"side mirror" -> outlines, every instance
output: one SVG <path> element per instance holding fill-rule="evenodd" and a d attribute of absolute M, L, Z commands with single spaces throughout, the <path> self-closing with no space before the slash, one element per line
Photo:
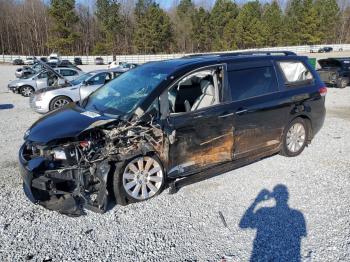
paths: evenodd
<path fill-rule="evenodd" d="M 85 80 L 82 82 L 82 86 L 86 86 L 89 85 L 89 82 Z"/>

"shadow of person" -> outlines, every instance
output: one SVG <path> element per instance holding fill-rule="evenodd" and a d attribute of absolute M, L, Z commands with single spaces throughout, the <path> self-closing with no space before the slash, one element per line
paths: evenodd
<path fill-rule="evenodd" d="M 271 193 L 265 189 L 260 192 L 253 203 L 247 210 L 241 219 L 239 226 L 244 229 L 249 228 L 255 229 L 257 230 L 255 239 L 253 245 L 253 249 L 250 261 L 301 261 L 301 256 L 300 252 L 301 246 L 301 238 L 307 236 L 305 219 L 303 215 L 300 211 L 292 209 L 288 206 L 288 199 L 289 195 L 287 187 L 284 185 L 276 185 Z M 260 202 L 271 199 L 274 198 L 276 203 L 274 207 L 262 207 L 255 211 L 255 209 Z"/>

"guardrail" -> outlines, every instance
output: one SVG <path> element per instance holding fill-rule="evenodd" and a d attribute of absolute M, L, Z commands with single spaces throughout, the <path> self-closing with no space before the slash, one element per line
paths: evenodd
<path fill-rule="evenodd" d="M 325 46 L 329 46 L 333 48 L 334 51 L 350 51 L 350 44 L 331 44 L 329 45 L 315 45 L 311 46 L 307 45 L 299 46 L 270 47 L 252 49 L 242 50 L 234 50 L 235 52 L 240 51 L 267 51 L 265 50 L 274 51 L 280 51 L 284 50 L 287 51 L 291 51 L 300 54 L 305 53 L 309 53 L 311 49 L 316 50 Z M 132 63 L 136 63 L 141 64 L 147 62 L 156 61 L 179 58 L 186 55 L 190 55 L 191 54 L 180 53 L 175 54 L 166 54 L 144 55 L 120 55 L 116 56 L 116 61 L 120 61 Z M 61 56 L 61 59 L 65 59 L 73 62 L 75 57 L 81 57 L 83 64 L 95 64 L 95 57 L 102 57 L 105 64 L 113 61 L 113 56 Z M 15 59 L 19 58 L 25 60 L 27 56 L 19 55 L 0 55 L 0 62 L 11 63 Z M 227 52 L 234 52 L 232 51 L 224 51 Z M 212 53 L 215 54 L 215 52 Z"/>

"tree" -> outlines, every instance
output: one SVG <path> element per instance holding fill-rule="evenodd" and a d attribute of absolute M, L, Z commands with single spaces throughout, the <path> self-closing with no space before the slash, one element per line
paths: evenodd
<path fill-rule="evenodd" d="M 280 7 L 276 1 L 274 1 L 270 4 L 266 4 L 264 7 L 262 18 L 263 25 L 265 28 L 264 33 L 265 31 L 265 45 L 268 46 L 277 46 L 281 44 L 282 44 L 282 40 L 284 29 L 285 29 L 283 25 L 283 15 L 282 11 Z"/>
<path fill-rule="evenodd" d="M 265 37 L 265 27 L 264 27 L 261 19 L 262 15 L 262 8 L 258 0 L 253 2 L 249 2 L 243 6 L 238 15 L 236 21 L 235 32 L 236 30 L 236 41 L 238 48 L 251 48 L 260 47 L 264 44 L 265 40 L 264 35 Z"/>
<path fill-rule="evenodd" d="M 193 25 L 193 17 L 195 14 L 195 6 L 191 0 L 181 0 L 179 4 L 176 9 L 176 13 L 174 21 L 174 32 L 178 48 L 182 51 L 189 52 L 193 51 L 194 46 L 193 45 L 192 37 Z"/>
<path fill-rule="evenodd" d="M 145 8 L 135 10 L 136 22 L 137 20 L 134 42 L 138 52 L 142 52 L 153 53 L 160 52 L 169 51 L 172 41 L 172 29 L 170 19 L 168 15 L 156 3 L 152 3 Z M 141 14 L 140 10 L 142 11 L 142 16 Z"/>
<path fill-rule="evenodd" d="M 212 35 L 210 21 L 210 14 L 202 7 L 198 8 L 200 9 L 196 9 L 192 19 L 192 23 L 193 25 L 192 30 L 191 37 L 194 43 L 194 51 L 199 52 L 207 52 L 211 50 L 212 41 L 211 43 Z"/>
<path fill-rule="evenodd" d="M 336 32 L 337 34 L 336 28 L 339 23 L 340 25 L 340 10 L 336 0 L 315 0 L 314 5 L 318 18 L 319 22 L 319 31 L 321 35 L 321 42 L 326 43 L 333 43 L 336 38 Z"/>
<path fill-rule="evenodd" d="M 222 49 L 225 45 L 223 39 L 224 29 L 229 34 L 229 28 L 225 28 L 229 22 L 234 23 L 232 22 L 237 16 L 239 11 L 236 4 L 230 0 L 216 0 L 210 16 L 210 23 L 212 27 L 213 37 L 213 44 L 212 49 L 218 51 Z"/>
<path fill-rule="evenodd" d="M 104 33 L 105 37 L 105 41 L 99 41 L 98 48 L 105 46 L 106 49 L 112 52 L 113 60 L 115 60 L 116 55 L 118 52 L 118 45 L 124 28 L 122 25 L 124 21 L 122 19 L 120 15 L 120 3 L 116 0 L 96 0 L 96 15 L 100 23 L 101 28 Z"/>
<path fill-rule="evenodd" d="M 64 53 L 72 53 L 72 47 L 74 43 L 79 37 L 77 33 L 73 31 L 73 27 L 78 21 L 78 17 L 75 12 L 75 0 L 51 0 L 51 5 L 49 9 L 49 14 L 53 21 L 53 25 L 51 30 L 52 36 L 49 40 L 48 43 L 49 48 Z"/>

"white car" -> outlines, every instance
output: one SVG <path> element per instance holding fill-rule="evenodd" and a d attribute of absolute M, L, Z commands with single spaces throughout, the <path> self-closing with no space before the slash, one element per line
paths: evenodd
<path fill-rule="evenodd" d="M 60 60 L 60 55 L 56 53 L 52 53 L 48 58 L 48 63 L 53 63 L 57 64 L 59 63 L 61 59 Z"/>
<path fill-rule="evenodd" d="M 108 69 L 106 70 L 100 70 L 92 71 L 82 75 L 78 78 L 73 81 L 70 81 L 70 85 L 63 87 L 50 87 L 42 89 L 34 93 L 30 100 L 30 105 L 33 110 L 39 113 L 46 113 L 52 110 L 58 109 L 71 102 L 82 100 L 88 96 L 97 89 L 106 83 L 124 73 L 118 69 Z"/>
<path fill-rule="evenodd" d="M 75 79 L 85 73 L 79 70 L 71 68 L 56 68 L 51 70 L 44 69 L 34 75 L 30 75 L 25 78 L 20 79 L 12 81 L 8 85 L 8 89 L 15 93 L 19 93 L 27 97 L 32 95 L 36 91 L 49 86 L 56 86 Z"/>
<path fill-rule="evenodd" d="M 33 65 L 34 63 L 34 59 L 35 61 L 34 57 L 28 57 L 24 60 L 24 64 L 27 65 Z"/>
<path fill-rule="evenodd" d="M 138 66 L 138 64 L 132 63 L 119 62 L 119 63 L 116 61 L 111 62 L 108 66 L 108 68 L 118 68 L 122 70 L 125 70 L 126 71 L 131 69 L 137 66 Z"/>

